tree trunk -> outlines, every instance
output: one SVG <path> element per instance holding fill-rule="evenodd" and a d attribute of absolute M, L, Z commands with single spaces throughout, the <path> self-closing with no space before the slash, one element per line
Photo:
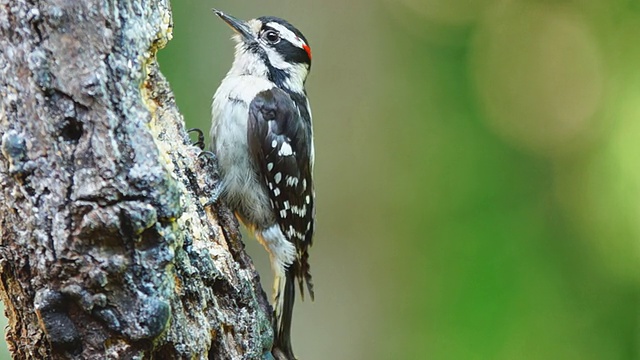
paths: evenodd
<path fill-rule="evenodd" d="M 270 308 L 253 266 L 240 243 L 237 222 L 228 210 L 215 202 L 216 185 L 215 162 L 207 157 L 198 158 L 199 150 L 191 145 L 171 92 L 156 63 L 155 53 L 171 38 L 172 21 L 168 0 L 0 0 L 0 293 L 10 323 L 6 337 L 13 356 L 18 359 L 122 359 L 126 358 L 185 359 L 243 359 L 270 358 L 272 336 Z"/>

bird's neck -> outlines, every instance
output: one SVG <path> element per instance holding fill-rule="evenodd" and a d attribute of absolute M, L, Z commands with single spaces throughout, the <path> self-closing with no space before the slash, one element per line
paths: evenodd
<path fill-rule="evenodd" d="M 290 93 L 303 94 L 305 93 L 305 87 L 304 87 L 307 74 L 307 69 L 305 69 L 302 64 L 291 67 L 285 70 L 278 69 L 270 66 L 268 75 L 270 81 L 274 82 L 276 86 Z"/>

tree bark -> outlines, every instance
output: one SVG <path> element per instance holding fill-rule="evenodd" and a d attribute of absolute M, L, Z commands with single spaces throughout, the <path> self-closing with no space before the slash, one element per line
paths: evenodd
<path fill-rule="evenodd" d="M 0 0 L 0 295 L 10 322 L 6 337 L 11 352 L 16 359 L 118 359 L 133 358 L 178 359 L 269 359 L 272 340 L 270 307 L 259 284 L 259 278 L 239 239 L 238 225 L 232 214 L 215 200 L 216 187 L 215 162 L 205 157 L 198 159 L 199 150 L 191 145 L 171 92 L 156 63 L 155 53 L 171 38 L 172 22 L 168 0 Z"/>

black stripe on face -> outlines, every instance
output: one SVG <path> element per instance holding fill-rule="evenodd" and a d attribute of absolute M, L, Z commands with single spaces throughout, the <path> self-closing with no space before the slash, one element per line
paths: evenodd
<path fill-rule="evenodd" d="M 286 62 L 293 63 L 303 63 L 310 66 L 311 62 L 311 58 L 305 49 L 291 43 L 284 36 L 277 44 L 266 44 L 275 49 L 280 54 Z M 263 24 L 259 34 L 260 37 L 265 32 L 271 30 L 280 32 L 276 29 L 268 25 L 270 23 L 276 23 L 284 27 L 296 36 L 308 46 L 308 42 L 302 33 L 287 21 L 283 19 L 275 17 L 262 17 L 257 19 Z"/>
<path fill-rule="evenodd" d="M 286 62 L 291 63 L 301 63 L 310 64 L 311 58 L 310 60 L 307 53 L 305 50 L 298 47 L 283 39 L 277 44 L 273 46 L 283 57 Z"/>

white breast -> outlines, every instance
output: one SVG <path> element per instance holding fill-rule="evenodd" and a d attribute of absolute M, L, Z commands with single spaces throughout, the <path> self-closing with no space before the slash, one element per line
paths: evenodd
<path fill-rule="evenodd" d="M 247 125 L 249 105 L 257 93 L 272 88 L 274 84 L 264 79 L 252 76 L 228 76 L 223 81 L 214 96 L 212 107 L 212 124 L 211 133 L 212 149 L 217 157 L 221 179 L 222 193 L 228 205 L 233 209 L 240 212 L 252 213 L 265 219 L 251 219 L 255 224 L 264 221 L 273 215 L 267 213 L 263 214 L 260 208 L 265 207 L 265 211 L 268 211 L 269 201 L 266 192 L 254 191 L 258 187 L 263 186 L 260 179 L 256 179 L 254 167 L 250 160 L 247 139 Z M 248 207 L 252 208 L 251 211 L 242 211 Z"/>

